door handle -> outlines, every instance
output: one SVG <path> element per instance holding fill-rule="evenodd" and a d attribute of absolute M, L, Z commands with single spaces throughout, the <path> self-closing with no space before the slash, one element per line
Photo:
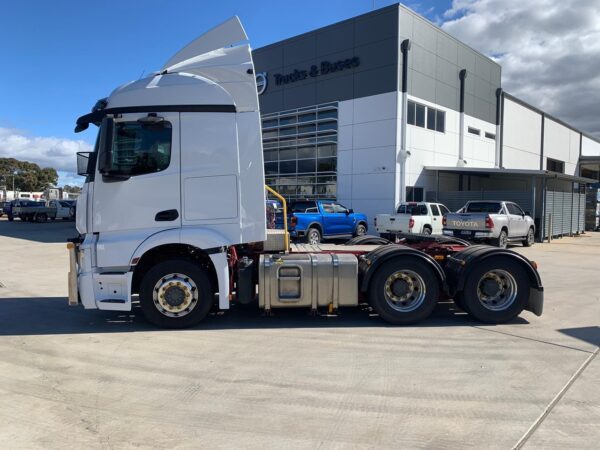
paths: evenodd
<path fill-rule="evenodd" d="M 179 216 L 178 210 L 174 209 L 170 209 L 172 210 L 167 210 L 158 212 L 155 217 L 155 221 L 172 221 L 176 220 Z"/>

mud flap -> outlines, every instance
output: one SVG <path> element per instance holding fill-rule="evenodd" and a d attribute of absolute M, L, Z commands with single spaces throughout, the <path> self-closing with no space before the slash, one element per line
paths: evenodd
<path fill-rule="evenodd" d="M 525 309 L 532 312 L 537 316 L 541 316 L 543 311 L 544 296 L 544 292 L 543 287 L 537 288 L 532 287 L 530 290 L 529 300 Z"/>

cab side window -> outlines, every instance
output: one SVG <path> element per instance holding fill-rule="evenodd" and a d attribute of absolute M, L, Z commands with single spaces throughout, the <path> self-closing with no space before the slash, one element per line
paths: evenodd
<path fill-rule="evenodd" d="M 432 211 L 432 215 L 435 216 L 440 216 L 440 212 L 438 206 L 433 204 L 430 205 Z"/>
<path fill-rule="evenodd" d="M 166 169 L 169 165 L 171 157 L 171 150 L 172 128 L 170 122 L 163 121 L 151 124 L 135 122 L 119 122 L 115 123 L 112 160 L 112 167 L 117 174 L 129 176 L 158 172 Z"/>

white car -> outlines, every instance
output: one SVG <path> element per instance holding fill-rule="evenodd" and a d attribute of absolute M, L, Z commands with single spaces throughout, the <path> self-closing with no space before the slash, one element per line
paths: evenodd
<path fill-rule="evenodd" d="M 396 214 L 380 214 L 375 217 L 375 227 L 378 233 L 383 237 L 389 238 L 399 233 L 436 234 L 442 234 L 442 219 L 444 215 L 450 212 L 447 207 L 440 203 L 418 202 L 407 202 L 399 204 Z"/>

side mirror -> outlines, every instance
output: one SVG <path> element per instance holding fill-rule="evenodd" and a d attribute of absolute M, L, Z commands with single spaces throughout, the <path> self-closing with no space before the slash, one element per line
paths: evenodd
<path fill-rule="evenodd" d="M 525 211 L 524 216 L 531 216 L 531 212 L 529 211 Z"/>
<path fill-rule="evenodd" d="M 349 209 L 347 209 L 346 212 L 347 215 L 355 213 L 353 212 L 355 211 L 351 208 Z"/>
<path fill-rule="evenodd" d="M 92 152 L 77 152 L 77 174 L 81 176 L 88 176 L 91 172 L 92 168 L 90 163 L 91 159 Z"/>

